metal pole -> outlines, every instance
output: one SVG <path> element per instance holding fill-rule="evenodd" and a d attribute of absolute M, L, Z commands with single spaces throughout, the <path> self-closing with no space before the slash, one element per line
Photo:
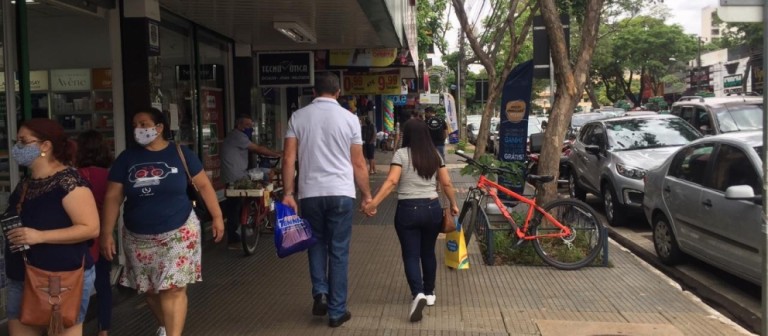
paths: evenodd
<path fill-rule="evenodd" d="M 697 46 L 698 44 L 697 53 L 697 89 L 700 93 L 701 91 L 701 81 L 702 73 L 701 46 L 701 37 L 697 36 Z"/>
<path fill-rule="evenodd" d="M 768 145 L 768 117 L 765 116 L 765 111 L 768 107 L 768 88 L 765 77 L 763 75 L 763 106 L 764 110 L 763 125 L 763 201 L 763 221 L 762 225 L 763 241 L 761 252 L 762 264 L 761 262 L 762 280 L 762 294 L 761 335 L 768 335 L 768 253 L 768 197 L 764 197 L 768 194 Z M 762 61 L 763 71 L 768 68 L 768 35 L 764 34 L 763 41 L 763 50 Z M 764 32 L 768 32 L 768 3 L 763 3 L 763 22 Z"/>

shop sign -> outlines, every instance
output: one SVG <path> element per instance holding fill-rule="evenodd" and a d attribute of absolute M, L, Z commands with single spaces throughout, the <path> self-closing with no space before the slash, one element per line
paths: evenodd
<path fill-rule="evenodd" d="M 105 68 L 101 69 L 92 69 L 92 77 L 93 89 L 98 90 L 108 90 L 112 88 L 112 73 L 110 68 Z"/>
<path fill-rule="evenodd" d="M 330 50 L 329 63 L 330 66 L 350 67 L 386 67 L 392 64 L 398 56 L 398 48 L 383 48 L 379 49 L 352 49 Z"/>
<path fill-rule="evenodd" d="M 422 93 L 419 97 L 419 103 L 422 104 L 430 104 L 435 105 L 440 104 L 440 96 L 439 94 Z"/>
<path fill-rule="evenodd" d="M 385 97 L 384 95 L 384 100 L 389 100 L 393 102 L 394 106 L 405 106 L 407 102 L 407 95 L 386 95 Z"/>
<path fill-rule="evenodd" d="M 37 71 L 30 71 L 29 82 L 30 80 L 30 91 L 46 91 L 49 89 L 48 70 L 39 70 Z M 18 87 L 18 82 L 17 85 Z"/>
<path fill-rule="evenodd" d="M 277 86 L 310 86 L 314 85 L 314 57 L 312 52 L 309 51 L 305 52 L 286 52 L 276 53 L 266 52 L 257 54 L 258 66 L 257 65 L 258 86 L 262 87 Z"/>
<path fill-rule="evenodd" d="M 5 76 L 4 72 L 0 72 L 0 91 L 5 91 L 6 87 L 5 82 Z M 19 91 L 19 84 L 18 79 L 16 79 L 14 80 L 15 84 L 15 91 Z"/>
<path fill-rule="evenodd" d="M 65 69 L 61 70 L 51 70 L 51 85 L 52 91 L 87 91 L 91 90 L 91 73 L 90 69 Z"/>
<path fill-rule="evenodd" d="M 343 79 L 343 94 L 348 95 L 365 95 L 369 94 L 378 95 L 399 95 L 401 92 L 401 85 L 400 74 L 389 74 L 383 73 L 381 74 L 346 74 Z"/>
<path fill-rule="evenodd" d="M 724 88 L 741 87 L 742 85 L 742 74 L 739 74 L 735 75 L 725 76 L 723 80 L 724 84 Z"/>

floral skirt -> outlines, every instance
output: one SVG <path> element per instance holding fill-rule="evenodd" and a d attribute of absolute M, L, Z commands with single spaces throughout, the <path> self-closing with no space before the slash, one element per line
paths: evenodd
<path fill-rule="evenodd" d="M 135 289 L 140 293 L 151 291 L 158 293 L 159 291 L 183 287 L 202 280 L 201 269 L 201 244 L 200 223 L 193 211 L 183 226 L 176 230 L 164 233 L 153 235 L 136 234 L 124 229 L 123 240 L 126 257 L 126 266 L 120 279 L 120 284 Z"/>

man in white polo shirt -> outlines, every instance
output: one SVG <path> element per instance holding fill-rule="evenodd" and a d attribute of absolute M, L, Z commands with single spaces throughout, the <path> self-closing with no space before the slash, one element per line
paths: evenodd
<path fill-rule="evenodd" d="M 361 129 L 358 118 L 339 105 L 337 101 L 340 91 L 339 79 L 334 73 L 326 72 L 315 74 L 314 92 L 316 97 L 311 104 L 294 112 L 289 121 L 284 144 L 283 180 L 285 194 L 283 200 L 284 204 L 298 210 L 297 198 L 301 205 L 301 216 L 309 222 L 318 241 L 308 252 L 313 298 L 313 314 L 319 316 L 329 315 L 329 326 L 337 328 L 352 317 L 347 309 L 348 263 L 356 191 L 355 184 L 359 187 L 363 206 L 371 201 L 371 197 L 367 166 L 363 155 Z M 295 163 L 297 158 L 301 170 L 298 177 L 298 195 L 294 195 L 294 185 Z"/>

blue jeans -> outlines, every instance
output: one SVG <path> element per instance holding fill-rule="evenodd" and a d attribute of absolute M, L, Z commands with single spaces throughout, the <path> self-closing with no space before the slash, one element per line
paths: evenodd
<path fill-rule="evenodd" d="M 7 292 L 6 313 L 8 320 L 20 319 L 22 298 L 24 285 L 24 281 L 8 279 L 7 288 Z M 77 324 L 83 323 L 87 310 L 91 295 L 94 289 L 93 285 L 95 278 L 95 266 L 84 270 L 84 284 L 80 310 L 77 320 Z"/>
<path fill-rule="evenodd" d="M 354 210 L 354 198 L 343 196 L 325 196 L 300 199 L 301 216 L 309 222 L 318 243 L 309 248 L 308 253 L 313 297 L 320 294 L 326 295 L 328 302 L 329 318 L 336 319 L 342 317 L 347 311 L 346 307 L 348 284 L 349 249 L 350 245 Z"/>
<path fill-rule="evenodd" d="M 240 239 L 238 231 L 241 225 L 240 220 L 243 199 L 239 197 L 229 197 L 222 202 L 223 204 L 222 210 L 224 215 L 226 219 L 226 228 L 228 240 L 229 243 L 233 242 L 233 240 Z"/>
<path fill-rule="evenodd" d="M 99 330 L 111 330 L 112 295 L 111 276 L 112 262 L 101 256 L 95 265 L 95 279 L 94 286 L 97 292 L 98 312 L 98 320 Z"/>
<path fill-rule="evenodd" d="M 407 199 L 398 201 L 395 217 L 395 228 L 401 245 L 402 255 L 406 277 L 413 297 L 421 293 L 428 295 L 434 294 L 437 265 L 435 250 L 436 241 L 441 229 L 443 212 L 439 200 L 440 199 Z"/>
<path fill-rule="evenodd" d="M 437 149 L 443 160 L 444 162 L 445 160 L 445 146 L 444 144 L 442 145 L 437 145 L 435 146 Z"/>

